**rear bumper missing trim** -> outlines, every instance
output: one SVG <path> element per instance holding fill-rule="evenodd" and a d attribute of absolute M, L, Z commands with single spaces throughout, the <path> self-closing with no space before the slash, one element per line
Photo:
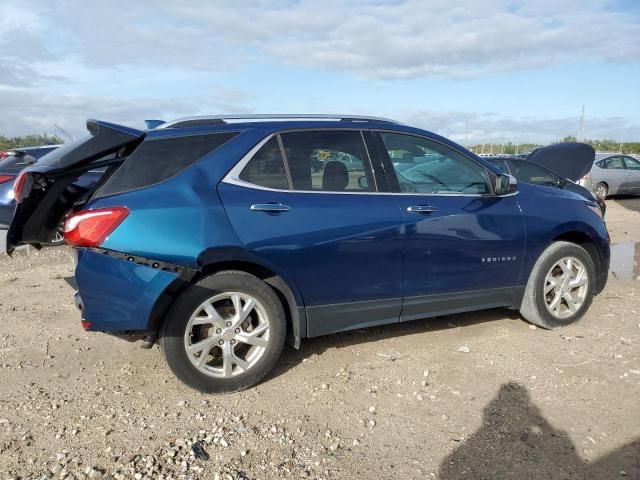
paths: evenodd
<path fill-rule="evenodd" d="M 78 249 L 78 261 L 76 269 L 77 293 L 74 297 L 76 304 L 82 310 L 83 326 L 87 330 L 107 332 L 146 331 L 150 329 L 151 314 L 156 303 L 170 285 L 186 273 L 182 267 L 151 261 L 109 251 L 105 252 L 94 249 Z"/>

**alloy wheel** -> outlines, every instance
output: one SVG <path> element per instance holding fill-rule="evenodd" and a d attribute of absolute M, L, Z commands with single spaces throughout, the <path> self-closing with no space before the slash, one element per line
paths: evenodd
<path fill-rule="evenodd" d="M 565 257 L 555 263 L 551 268 L 545 277 L 544 290 L 545 304 L 549 312 L 555 317 L 561 319 L 565 319 L 575 314 L 581 307 L 585 301 L 589 286 L 588 271 L 582 262 L 578 259 L 574 257 Z"/>
<path fill-rule="evenodd" d="M 269 343 L 269 318 L 263 305 L 255 297 L 239 292 L 224 292 L 208 299 L 197 308 L 190 318 L 185 331 L 184 340 L 184 348 L 191 363 L 201 372 L 212 377 L 227 378 L 241 374 L 252 368 L 263 356 Z"/>

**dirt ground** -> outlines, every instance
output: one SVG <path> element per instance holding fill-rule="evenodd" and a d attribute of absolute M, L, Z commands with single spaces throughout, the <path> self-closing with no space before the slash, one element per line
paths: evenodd
<path fill-rule="evenodd" d="M 68 281 L 74 271 L 69 249 L 61 248 L 20 253 L 12 259 L 3 256 L 0 274 L 0 479 L 150 478 L 263 479 L 281 478 L 524 479 L 593 479 L 640 478 L 640 281 L 611 279 L 582 322 L 561 331 L 545 331 L 527 324 L 515 313 L 500 309 L 363 330 L 304 341 L 300 352 L 287 348 L 274 373 L 258 386 L 245 392 L 222 396 L 205 396 L 182 385 L 169 372 L 157 347 L 147 352 L 137 345 L 102 334 L 83 332 Z M 608 201 L 608 224 L 614 242 L 640 241 L 640 198 Z M 192 441 L 198 441 L 210 458 L 200 460 L 192 454 Z"/>

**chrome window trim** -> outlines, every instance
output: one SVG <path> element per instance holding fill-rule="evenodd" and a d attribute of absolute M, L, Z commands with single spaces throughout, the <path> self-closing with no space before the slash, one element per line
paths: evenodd
<path fill-rule="evenodd" d="M 500 196 L 493 193 L 487 194 L 438 193 L 385 192 L 377 191 L 377 184 L 376 191 L 335 191 L 313 190 L 297 190 L 291 189 L 287 190 L 265 187 L 248 182 L 240 179 L 239 175 L 256 153 L 273 137 L 282 133 L 301 131 L 326 130 L 318 128 L 316 129 L 297 129 L 271 133 L 264 138 L 245 154 L 225 176 L 220 182 L 223 183 L 251 189 L 279 193 L 329 194 L 338 195 L 374 195 L 407 196 L 442 197 L 477 197 L 500 198 L 518 195 L 519 191 L 509 194 Z M 364 138 L 361 129 L 336 129 L 340 131 L 349 130 L 358 130 Z M 363 138 L 365 149 L 367 149 L 367 155 L 369 154 L 366 143 Z M 372 169 L 373 167 L 370 157 L 368 158 Z"/>

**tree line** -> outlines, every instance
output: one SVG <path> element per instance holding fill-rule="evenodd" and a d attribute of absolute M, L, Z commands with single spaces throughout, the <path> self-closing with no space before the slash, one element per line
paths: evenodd
<path fill-rule="evenodd" d="M 62 144 L 63 140 L 59 136 L 43 133 L 45 134 L 34 134 L 22 136 L 8 137 L 0 135 L 0 151 L 9 151 L 16 148 L 37 146 Z"/>
<path fill-rule="evenodd" d="M 477 154 L 517 154 L 526 153 L 540 147 L 545 146 L 544 144 L 528 143 L 521 143 L 515 144 L 511 142 L 505 143 L 489 143 L 473 145 L 468 148 Z M 584 139 L 579 142 L 591 145 L 596 151 L 607 152 L 619 152 L 625 154 L 640 154 L 640 142 L 622 142 L 612 139 L 598 140 Z M 577 142 L 576 137 L 568 136 L 561 140 L 550 143 L 571 142 Z"/>
<path fill-rule="evenodd" d="M 8 151 L 16 148 L 47 145 L 54 145 L 63 143 L 62 139 L 56 135 L 44 134 L 32 134 L 23 136 L 9 137 L 0 135 L 0 151 Z M 505 143 L 489 143 L 473 145 L 468 148 L 478 154 L 482 153 L 489 154 L 511 154 L 526 153 L 544 145 L 533 143 L 521 143 L 515 144 L 511 142 Z M 615 152 L 619 152 L 627 154 L 640 154 L 640 142 L 620 142 L 612 139 L 598 140 L 587 140 L 580 141 L 589 144 L 594 147 L 596 151 Z M 561 139 L 562 142 L 575 142 L 577 138 L 570 136 Z"/>

